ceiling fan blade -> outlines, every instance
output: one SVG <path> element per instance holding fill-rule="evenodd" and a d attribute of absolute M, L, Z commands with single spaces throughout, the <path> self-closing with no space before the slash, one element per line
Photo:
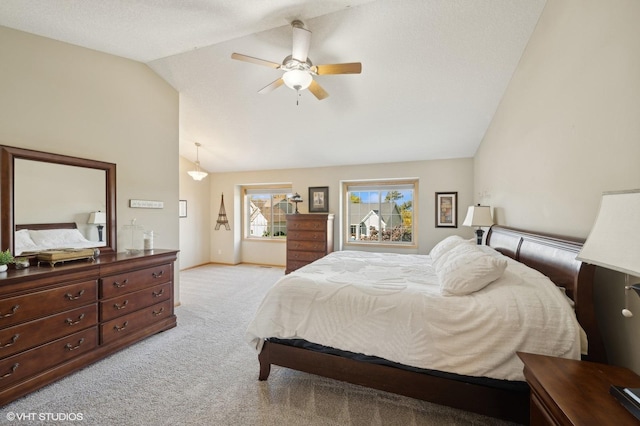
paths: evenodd
<path fill-rule="evenodd" d="M 284 84 L 284 81 L 281 77 L 258 91 L 258 93 L 262 94 L 266 94 L 276 89 Z"/>
<path fill-rule="evenodd" d="M 234 59 L 251 63 L 277 69 L 282 65 L 277 63 L 256 58 L 241 54 L 236 53 L 232 53 L 231 58 Z"/>
<path fill-rule="evenodd" d="M 313 79 L 308 89 L 318 100 L 322 100 L 329 96 L 328 92 L 327 92 L 314 80 Z"/>
<path fill-rule="evenodd" d="M 297 26 L 294 21 L 293 32 L 293 39 L 292 58 L 297 60 L 303 63 L 307 61 L 307 58 L 310 46 L 311 32 L 298 25 Z"/>
<path fill-rule="evenodd" d="M 361 73 L 362 69 L 362 64 L 358 62 L 353 63 L 331 64 L 313 66 L 312 70 L 318 75 L 337 74 L 357 74 Z"/>

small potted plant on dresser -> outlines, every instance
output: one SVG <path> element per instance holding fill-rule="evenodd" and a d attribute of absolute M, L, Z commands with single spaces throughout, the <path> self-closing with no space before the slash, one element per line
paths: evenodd
<path fill-rule="evenodd" d="M 8 248 L 5 252 L 0 251 L 0 272 L 5 272 L 8 268 L 8 264 L 12 263 L 14 262 L 14 258 L 9 250 Z"/>

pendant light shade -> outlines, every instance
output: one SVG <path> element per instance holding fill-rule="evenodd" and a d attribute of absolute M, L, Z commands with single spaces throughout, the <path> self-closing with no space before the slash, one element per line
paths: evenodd
<path fill-rule="evenodd" d="M 195 180 L 200 181 L 205 178 L 208 174 L 207 172 L 203 171 L 200 168 L 199 155 L 199 148 L 202 144 L 195 142 L 196 147 L 196 151 L 197 159 L 195 163 L 197 169 L 190 171 L 186 172 Z"/>

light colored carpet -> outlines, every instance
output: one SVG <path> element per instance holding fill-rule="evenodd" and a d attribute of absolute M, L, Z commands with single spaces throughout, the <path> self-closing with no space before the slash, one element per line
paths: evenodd
<path fill-rule="evenodd" d="M 176 308 L 178 327 L 151 337 L 108 358 L 0 409 L 0 424 L 11 424 L 5 421 L 13 414 L 33 415 L 34 420 L 13 421 L 13 424 L 126 425 L 437 425 L 508 425 L 508 423 L 467 412 L 327 379 L 274 366 L 268 381 L 259 383 L 257 354 L 243 339 L 245 329 L 269 287 L 283 275 L 283 269 L 246 265 L 231 266 L 208 265 L 181 272 L 181 306 Z M 83 421 L 40 421 L 41 415 L 59 415 L 80 414 Z"/>

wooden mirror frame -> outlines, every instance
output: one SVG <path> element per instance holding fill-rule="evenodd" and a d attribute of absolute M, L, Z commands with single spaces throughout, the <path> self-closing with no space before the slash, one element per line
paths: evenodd
<path fill-rule="evenodd" d="M 116 164 L 69 156 L 7 146 L 0 146 L 0 212 L 1 216 L 0 227 L 0 247 L 3 251 L 8 248 L 14 253 L 14 235 L 16 227 L 14 212 L 14 165 L 16 159 L 22 159 L 95 169 L 105 171 L 106 209 L 107 221 L 105 225 L 108 245 L 99 247 L 102 253 L 117 252 L 116 203 Z"/>

